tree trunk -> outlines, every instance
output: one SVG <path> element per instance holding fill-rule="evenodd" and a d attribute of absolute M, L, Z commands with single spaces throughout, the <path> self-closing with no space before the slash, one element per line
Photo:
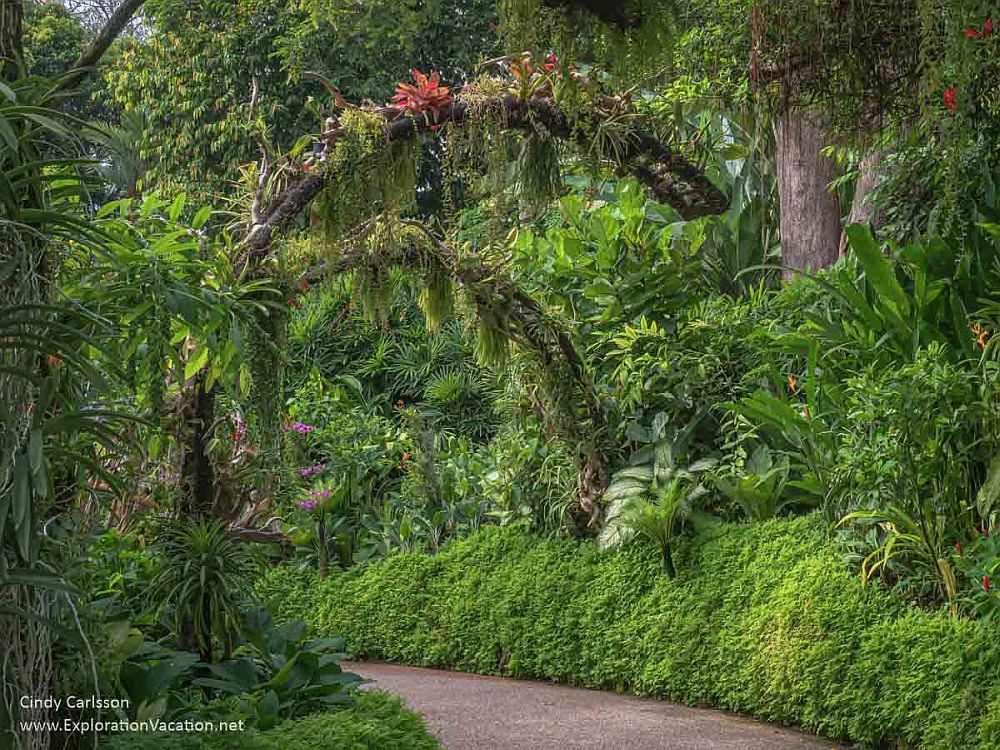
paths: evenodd
<path fill-rule="evenodd" d="M 326 527 L 325 510 L 320 515 L 318 522 L 318 528 L 317 532 L 318 538 L 318 560 L 319 578 L 322 580 L 327 578 L 328 566 L 327 532 Z"/>
<path fill-rule="evenodd" d="M 213 516 L 215 501 L 215 483 L 214 468 L 206 448 L 211 437 L 208 433 L 213 424 L 215 409 L 214 392 L 206 386 L 205 373 L 199 373 L 191 387 L 191 394 L 183 409 L 183 453 L 181 470 L 182 480 L 179 514 L 182 518 L 205 518 Z"/>
<path fill-rule="evenodd" d="M 22 57 L 23 47 L 23 29 L 22 25 L 23 9 L 23 0 L 0 0 L 0 65 L 2 65 L 2 79 L 8 81 L 16 79 L 19 75 L 19 64 Z"/>
<path fill-rule="evenodd" d="M 839 200 L 827 188 L 836 176 L 834 161 L 821 153 L 825 143 L 825 117 L 816 111 L 793 109 L 784 112 L 777 118 L 776 127 L 778 184 L 780 204 L 780 235 L 785 279 L 789 278 L 797 271 L 818 271 L 833 264 L 839 258 L 839 245 L 842 228 Z"/>
<path fill-rule="evenodd" d="M 672 557 L 672 551 L 670 542 L 668 541 L 663 544 L 662 551 L 662 559 L 664 570 L 668 578 L 672 579 L 676 579 L 676 569 Z"/>
<path fill-rule="evenodd" d="M 884 149 L 874 149 L 861 162 L 859 166 L 859 173 L 852 201 L 851 210 L 845 225 L 856 224 L 869 225 L 877 231 L 884 223 L 884 214 L 869 199 L 872 191 L 882 175 L 882 166 L 888 151 Z M 846 254 L 847 248 L 847 240 L 846 233 L 841 234 L 840 255 Z"/>
<path fill-rule="evenodd" d="M 123 0 L 116 10 L 111 14 L 106 23 L 99 31 L 87 48 L 75 62 L 71 68 L 75 70 L 88 67 L 96 64 L 129 23 L 145 0 Z"/>

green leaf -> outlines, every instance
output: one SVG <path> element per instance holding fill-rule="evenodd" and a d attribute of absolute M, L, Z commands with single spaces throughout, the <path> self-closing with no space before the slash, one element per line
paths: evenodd
<path fill-rule="evenodd" d="M 277 722 L 280 703 L 276 691 L 270 690 L 262 697 L 257 706 L 259 728 L 266 730 L 273 727 Z"/>
<path fill-rule="evenodd" d="M 306 148 L 308 148 L 312 143 L 314 139 L 313 135 L 307 133 L 306 135 L 300 136 L 294 145 L 288 155 L 289 158 L 295 158 L 302 154 Z"/>
<path fill-rule="evenodd" d="M 17 136 L 6 117 L 0 116 L 0 136 L 10 149 L 18 149 L 19 143 Z"/>
<path fill-rule="evenodd" d="M 986 479 L 977 494 L 976 504 L 979 515 L 984 519 L 989 519 L 998 508 L 998 501 L 1000 501 L 1000 455 L 994 457 L 990 464 Z"/>
<path fill-rule="evenodd" d="M 28 454 L 30 465 L 32 472 L 36 473 L 41 470 L 43 461 L 43 441 L 41 428 L 32 428 L 29 434 Z"/>
<path fill-rule="evenodd" d="M 195 215 L 191 225 L 195 229 L 201 229 L 208 221 L 210 219 L 213 212 L 211 206 L 205 206 L 198 210 L 198 211 Z"/>
<path fill-rule="evenodd" d="M 150 702 L 142 702 L 137 711 L 136 720 L 140 722 L 157 719 L 164 715 L 168 704 L 168 696 L 162 696 Z"/>
<path fill-rule="evenodd" d="M 185 365 L 184 375 L 185 380 L 189 380 L 202 370 L 208 362 L 209 355 L 209 351 L 207 347 L 202 344 L 195 352 Z"/>
<path fill-rule="evenodd" d="M 38 588 L 72 594 L 76 595 L 77 589 L 57 575 L 34 570 L 13 569 L 0 576 L 0 586 L 20 586 Z"/>
<path fill-rule="evenodd" d="M 12 495 L 13 528 L 22 558 L 27 560 L 29 555 L 31 528 L 31 492 L 28 462 L 21 455 L 15 465 L 13 478 Z"/>
<path fill-rule="evenodd" d="M 866 278 L 873 289 L 880 297 L 891 302 L 898 316 L 905 318 L 910 314 L 909 298 L 896 277 L 893 266 L 885 256 L 884 256 L 867 226 L 854 224 L 845 229 L 851 247 L 865 272 Z"/>
<path fill-rule="evenodd" d="M 172 221 L 176 222 L 182 214 L 186 201 L 187 197 L 185 193 L 179 193 L 175 198 L 168 210 L 168 218 Z"/>

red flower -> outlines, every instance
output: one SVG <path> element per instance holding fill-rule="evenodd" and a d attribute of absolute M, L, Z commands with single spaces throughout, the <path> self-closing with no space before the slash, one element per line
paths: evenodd
<path fill-rule="evenodd" d="M 956 541 L 955 546 L 956 551 L 959 556 L 962 556 L 962 545 L 960 541 Z"/>
<path fill-rule="evenodd" d="M 966 28 L 964 32 L 966 38 L 987 40 L 991 37 L 993 29 L 993 23 L 991 18 L 988 18 L 981 30 L 978 30 L 973 27 Z"/>
<path fill-rule="evenodd" d="M 440 85 L 440 74 L 433 70 L 429 76 L 414 68 L 411 72 L 417 84 L 398 83 L 392 100 L 395 105 L 405 108 L 412 113 L 431 112 L 436 116 L 442 109 L 453 102 L 449 87 Z"/>
<path fill-rule="evenodd" d="M 543 65 L 544 70 L 549 72 L 553 71 L 558 63 L 558 59 L 555 55 L 550 53 L 546 57 L 546 61 Z"/>
<path fill-rule="evenodd" d="M 982 579 L 982 587 L 984 592 L 988 592 L 990 590 L 991 584 L 989 577 L 983 574 Z"/>
<path fill-rule="evenodd" d="M 943 91 L 943 99 L 946 109 L 953 114 L 957 111 L 957 90 L 954 88 L 949 88 Z"/>
<path fill-rule="evenodd" d="M 299 285 L 302 292 L 306 292 L 309 287 L 309 282 L 307 278 L 304 277 L 300 279 Z"/>

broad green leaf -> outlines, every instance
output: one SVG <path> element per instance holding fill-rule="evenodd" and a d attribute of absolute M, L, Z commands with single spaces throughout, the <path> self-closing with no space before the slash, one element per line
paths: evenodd
<path fill-rule="evenodd" d="M 209 358 L 209 350 L 205 345 L 199 347 L 185 365 L 184 374 L 185 380 L 189 380 L 199 373 L 203 369 L 207 363 Z"/>
<path fill-rule="evenodd" d="M 885 300 L 891 302 L 898 316 L 906 319 L 910 313 L 909 299 L 896 277 L 894 269 L 889 260 L 884 256 L 867 226 L 854 224 L 847 227 L 845 231 L 848 237 L 851 247 L 865 272 L 867 280 L 875 292 Z"/>
<path fill-rule="evenodd" d="M 191 226 L 195 229 L 201 229 L 208 221 L 211 217 L 213 211 L 210 206 L 205 206 L 198 210 L 193 219 Z"/>

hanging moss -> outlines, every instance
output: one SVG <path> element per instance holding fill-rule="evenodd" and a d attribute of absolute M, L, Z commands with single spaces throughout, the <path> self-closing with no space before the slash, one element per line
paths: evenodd
<path fill-rule="evenodd" d="M 453 285 L 450 275 L 447 270 L 435 265 L 425 273 L 424 284 L 419 297 L 419 304 L 424 314 L 428 330 L 433 333 L 438 333 L 443 323 L 452 316 L 454 308 Z"/>
<path fill-rule="evenodd" d="M 269 308 L 268 314 L 260 314 L 249 324 L 246 339 L 246 364 L 250 377 L 250 390 L 249 399 L 254 407 L 262 467 L 266 470 L 280 466 L 283 446 L 283 412 L 285 337 L 287 313 L 284 309 Z"/>
<path fill-rule="evenodd" d="M 507 362 L 510 356 L 510 340 L 502 320 L 504 316 L 497 310 L 480 306 L 478 310 L 478 319 L 477 336 L 474 349 L 477 360 L 485 366 L 502 366 Z"/>
<path fill-rule="evenodd" d="M 536 214 L 550 204 L 562 191 L 562 182 L 558 146 L 553 138 L 540 132 L 534 132 L 523 138 L 516 166 L 518 192 L 522 209 L 532 214 Z"/>
<path fill-rule="evenodd" d="M 551 51 L 561 59 L 572 60 L 603 68 L 622 80 L 636 80 L 664 70 L 668 75 L 674 66 L 673 56 L 677 38 L 679 3 L 660 0 L 622 0 L 616 2 L 521 0 L 505 0 L 502 6 L 505 50 L 511 55 L 529 51 L 538 59 Z"/>
<path fill-rule="evenodd" d="M 444 136 L 445 149 L 443 166 L 452 209 L 465 208 L 464 202 L 455 200 L 456 189 L 464 196 L 486 196 L 484 202 L 486 225 L 491 234 L 503 232 L 504 228 L 497 218 L 505 215 L 509 205 L 510 162 L 515 135 L 507 132 L 503 108 L 498 104 L 509 92 L 509 83 L 496 78 L 482 77 L 465 88 L 461 99 L 469 105 L 469 112 L 463 123 L 449 123 Z"/>
<path fill-rule="evenodd" d="M 318 222 L 330 247 L 334 250 L 344 234 L 375 213 L 391 209 L 397 213 L 407 210 L 415 204 L 416 176 L 419 165 L 420 148 L 411 140 L 387 142 L 384 134 L 385 120 L 380 114 L 352 108 L 343 114 L 340 123 L 344 133 L 330 150 L 321 167 L 328 179 L 328 184 L 313 203 L 313 215 Z"/>

